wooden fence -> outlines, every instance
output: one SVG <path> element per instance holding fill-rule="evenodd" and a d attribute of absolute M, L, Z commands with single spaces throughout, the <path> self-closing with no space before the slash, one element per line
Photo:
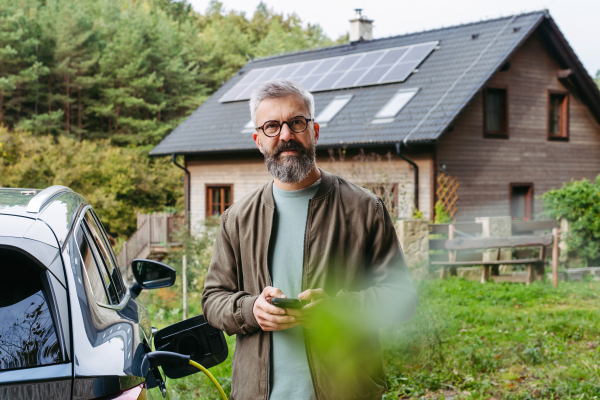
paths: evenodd
<path fill-rule="evenodd" d="M 181 244 L 175 241 L 175 233 L 180 229 L 185 227 L 185 217 L 168 213 L 164 213 L 144 214 L 138 213 L 137 220 L 137 231 L 124 243 L 122 248 L 117 257 L 118 262 L 122 269 L 127 271 L 126 276 L 129 276 L 129 267 L 134 259 L 139 258 L 157 258 L 157 255 L 166 253 L 167 246 L 176 246 Z"/>
<path fill-rule="evenodd" d="M 429 239 L 429 250 L 438 250 L 429 255 L 431 261 L 448 261 L 448 253 L 445 249 L 445 246 L 450 225 L 454 226 L 453 238 L 476 236 L 482 236 L 483 231 L 483 227 L 482 223 L 474 222 L 473 223 L 431 224 L 429 227 L 430 235 L 442 235 L 447 236 L 442 238 L 434 237 Z M 527 235 L 533 234 L 537 232 L 550 231 L 555 228 L 559 228 L 559 223 L 556 221 L 512 221 L 511 226 L 511 230 L 512 236 Z M 482 252 L 466 252 L 461 255 L 460 261 L 476 261 L 481 260 Z M 526 257 L 529 250 L 523 250 L 521 256 Z"/>

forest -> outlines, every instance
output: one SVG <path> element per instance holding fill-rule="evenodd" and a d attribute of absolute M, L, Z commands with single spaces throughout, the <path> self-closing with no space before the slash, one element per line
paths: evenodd
<path fill-rule="evenodd" d="M 182 208 L 181 173 L 166 160 L 148 159 L 147 153 L 249 60 L 284 53 L 333 45 L 337 42 L 327 37 L 320 26 L 302 22 L 296 14 L 280 15 L 261 2 L 253 15 L 226 9 L 220 1 L 212 0 L 205 12 L 197 12 L 184 0 L 0 0 L 0 186 L 42 188 L 55 184 L 68 185 L 92 200 L 111 235 L 122 238 L 135 230 L 137 212 L 173 210 Z M 337 43 L 346 42 L 347 37 L 339 37 Z"/>

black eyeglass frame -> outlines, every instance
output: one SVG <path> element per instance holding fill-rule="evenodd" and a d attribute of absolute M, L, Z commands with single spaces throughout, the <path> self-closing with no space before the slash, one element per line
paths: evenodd
<path fill-rule="evenodd" d="M 307 118 L 303 116 L 302 117 L 301 115 L 290 118 L 289 121 L 284 121 L 280 124 L 279 121 L 271 120 L 267 121 L 261 126 L 255 128 L 255 130 L 257 130 L 261 129 L 266 136 L 271 138 L 274 137 L 278 136 L 281 132 L 282 128 L 284 124 L 287 124 L 289 129 L 293 132 L 296 133 L 301 133 L 305 131 L 308 127 L 308 123 L 312 121 L 313 122 L 314 122 L 314 118 Z M 297 118 L 303 118 L 306 122 L 306 126 L 303 130 L 299 131 L 295 131 L 291 126 L 291 125 L 288 123 Z M 279 125 L 279 129 L 277 133 L 273 135 L 271 135 L 267 134 L 264 128 L 265 125 L 269 123 L 273 123 L 273 122 L 277 123 Z"/>

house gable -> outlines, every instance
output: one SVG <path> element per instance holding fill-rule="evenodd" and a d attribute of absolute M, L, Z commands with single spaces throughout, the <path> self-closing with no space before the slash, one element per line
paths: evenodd
<path fill-rule="evenodd" d="M 486 83 L 487 88 L 505 88 L 508 99 L 508 138 L 484 138 L 484 90 L 479 91 L 452 124 L 452 131 L 444 134 L 437 143 L 437 164 L 445 163 L 448 173 L 459 178 L 458 220 L 470 220 L 479 216 L 500 216 L 511 215 L 510 196 L 511 185 L 533 185 L 533 216 L 542 211 L 542 203 L 538 196 L 571 180 L 584 178 L 593 179 L 600 171 L 600 125 L 591 111 L 586 100 L 575 86 L 558 79 L 558 73 L 565 67 L 550 48 L 544 31 L 538 31 L 533 33 L 509 59 L 510 67 L 506 72 L 499 71 Z M 553 92 L 568 93 L 569 141 L 548 140 L 548 95 Z"/>

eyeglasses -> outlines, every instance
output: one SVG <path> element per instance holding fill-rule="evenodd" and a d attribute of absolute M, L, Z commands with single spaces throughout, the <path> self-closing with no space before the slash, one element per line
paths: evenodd
<path fill-rule="evenodd" d="M 297 116 L 292 118 L 288 121 L 284 121 L 281 123 L 272 120 L 265 122 L 262 126 L 254 128 L 257 130 L 262 129 L 266 136 L 270 137 L 274 137 L 280 134 L 283 124 L 287 124 L 290 130 L 295 133 L 302 133 L 307 129 L 309 121 L 314 121 L 314 119 L 309 119 L 302 116 Z"/>

